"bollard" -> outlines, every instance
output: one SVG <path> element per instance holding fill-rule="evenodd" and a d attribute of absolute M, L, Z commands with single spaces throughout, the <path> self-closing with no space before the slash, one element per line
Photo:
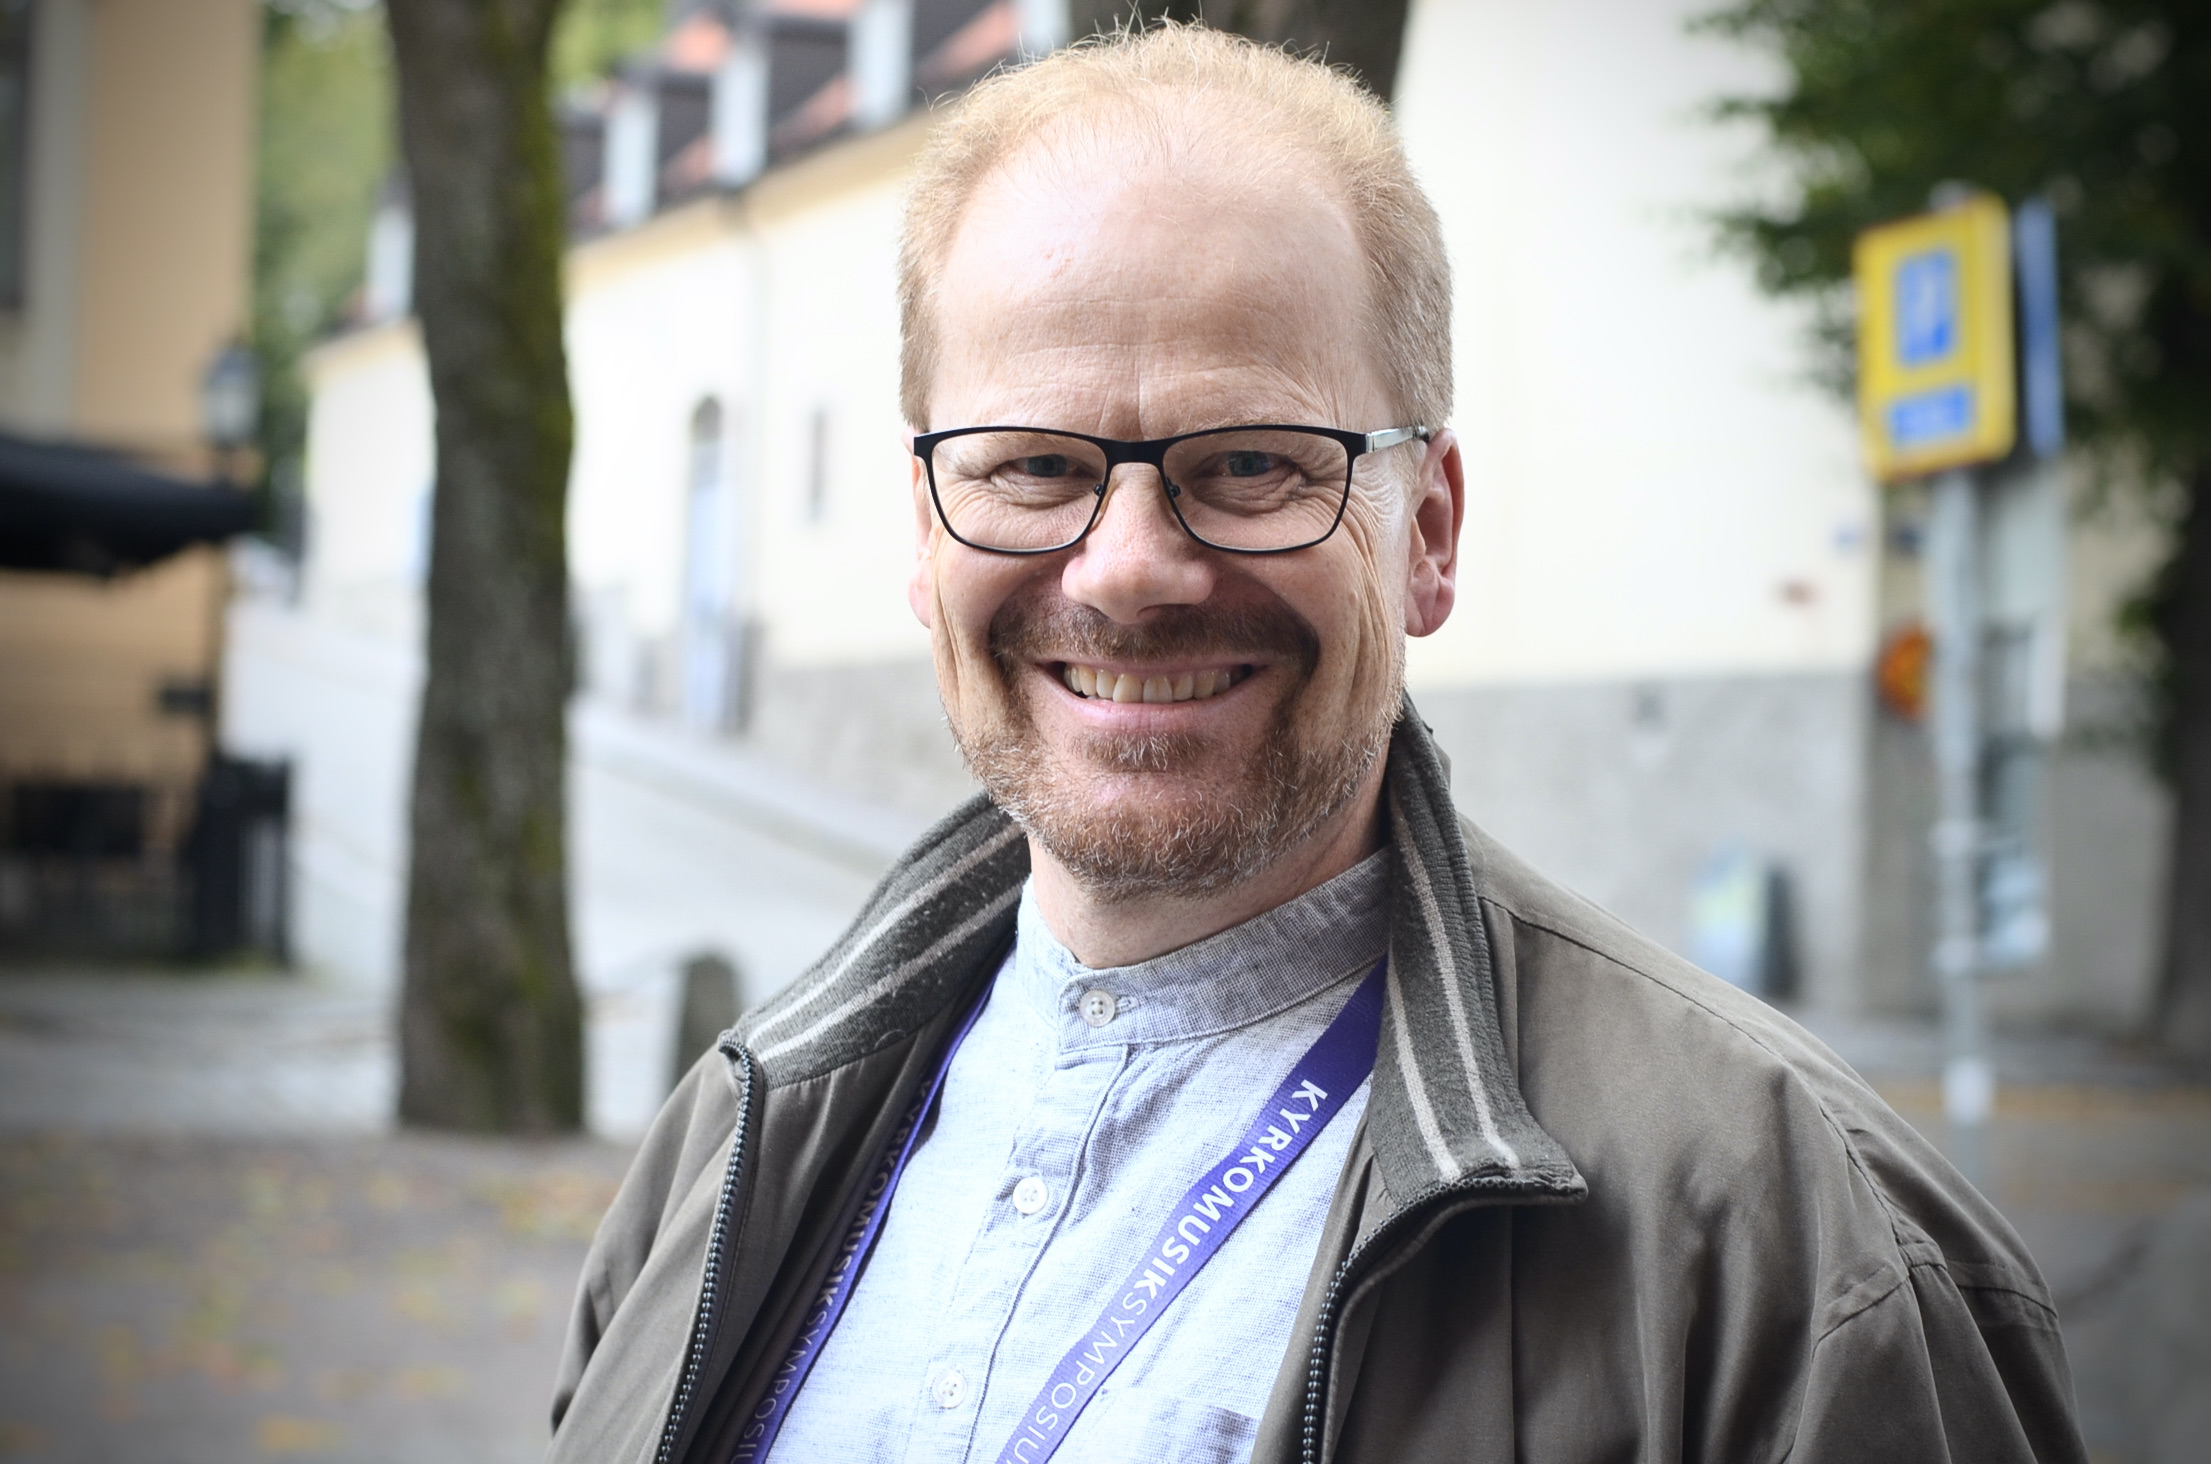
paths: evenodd
<path fill-rule="evenodd" d="M 671 1091 L 700 1056 L 714 1046 L 720 1034 L 735 1023 L 738 1013 L 739 974 L 732 960 L 719 952 L 703 951 L 683 961 L 681 1003 L 674 1036 L 669 1081 Z"/>

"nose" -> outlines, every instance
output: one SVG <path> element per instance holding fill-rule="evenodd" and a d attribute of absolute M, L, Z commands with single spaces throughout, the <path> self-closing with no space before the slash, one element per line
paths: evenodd
<path fill-rule="evenodd" d="M 1154 606 L 1198 604 L 1214 589 L 1215 569 L 1206 551 L 1183 529 L 1169 505 L 1158 470 L 1142 464 L 1126 464 L 1115 473 L 1097 523 L 1064 565 L 1061 590 L 1070 600 L 1090 606 L 1118 623 L 1133 623 Z"/>

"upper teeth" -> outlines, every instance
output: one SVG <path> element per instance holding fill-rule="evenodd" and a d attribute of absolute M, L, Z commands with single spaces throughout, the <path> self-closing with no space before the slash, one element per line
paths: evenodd
<path fill-rule="evenodd" d="M 1063 667 L 1063 681 L 1080 696 L 1123 702 L 1169 703 L 1208 698 L 1228 688 L 1237 680 L 1235 670 L 1228 669 L 1156 675 L 1119 674 L 1109 670 L 1069 664 Z"/>

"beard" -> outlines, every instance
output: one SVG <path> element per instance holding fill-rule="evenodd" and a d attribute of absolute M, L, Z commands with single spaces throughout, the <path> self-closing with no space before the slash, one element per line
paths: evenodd
<path fill-rule="evenodd" d="M 1402 699 L 1402 645 L 1398 642 L 1378 686 L 1354 687 L 1335 715 L 1312 703 L 1321 642 L 1311 625 L 1285 607 L 1160 607 L 1140 626 L 1119 625 L 1090 607 L 1058 599 L 1042 607 L 1019 596 L 1000 609 L 990 628 L 989 650 L 999 693 L 994 708 L 946 709 L 964 761 L 997 804 L 1071 873 L 1093 897 L 1107 903 L 1213 894 L 1259 874 L 1309 837 L 1351 800 L 1386 746 Z M 1204 735 L 1086 736 L 1069 749 L 1073 765 L 1063 764 L 1038 730 L 1027 668 L 1043 662 L 1249 661 L 1261 654 L 1291 678 L 1256 749 L 1244 754 Z M 1122 784 L 1123 796 L 1109 797 L 1101 782 Z"/>

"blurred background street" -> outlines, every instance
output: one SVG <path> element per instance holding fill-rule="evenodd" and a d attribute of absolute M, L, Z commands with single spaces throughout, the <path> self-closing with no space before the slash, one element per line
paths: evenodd
<path fill-rule="evenodd" d="M 456 0 L 0 0 L 0 1458 L 200 1464 L 292 1456 L 384 1462 L 537 1458 L 573 1276 L 634 1143 L 706 1035 L 788 983 L 833 939 L 899 850 L 974 789 L 942 720 L 928 638 L 905 604 L 912 535 L 893 283 L 900 198 L 930 125 L 980 77 L 1127 15 L 1193 17 L 1177 0 L 510 0 L 548 18 L 546 54 L 497 81 L 543 146 L 491 157 L 481 136 L 400 132 L 398 94 L 451 95 L 455 48 L 407 47 L 393 16 L 472 14 Z M 1208 20 L 1331 58 L 1387 97 L 1450 249 L 1467 517 L 1456 611 L 1408 653 L 1408 689 L 1449 756 L 1461 810 L 1547 873 L 1810 1026 L 1973 1172 L 2026 1238 L 2059 1299 L 2095 1458 L 2149 1464 L 2211 1456 L 2211 416 L 2211 20 L 2174 0 L 1235 0 Z M 1875 398 L 1896 362 L 1857 350 L 1874 320 L 1955 345 L 1959 293 L 1852 270 L 1864 239 L 1986 224 L 2006 418 L 1966 456 L 1897 451 L 1934 396 Z M 422 316 L 471 262 L 566 352 L 509 382 L 521 425 L 442 416 Z M 417 252 L 455 198 L 453 159 L 560 197 L 486 263 Z M 457 475 L 433 425 L 529 438 L 566 484 Z M 402 1092 L 456 1041 L 457 1011 L 533 1038 L 474 1058 L 473 1090 Z M 441 503 L 507 511 L 563 492 L 562 534 L 456 538 Z M 523 790 L 494 816 L 466 795 L 490 769 Z M 460 587 L 551 585 L 487 615 Z"/>

